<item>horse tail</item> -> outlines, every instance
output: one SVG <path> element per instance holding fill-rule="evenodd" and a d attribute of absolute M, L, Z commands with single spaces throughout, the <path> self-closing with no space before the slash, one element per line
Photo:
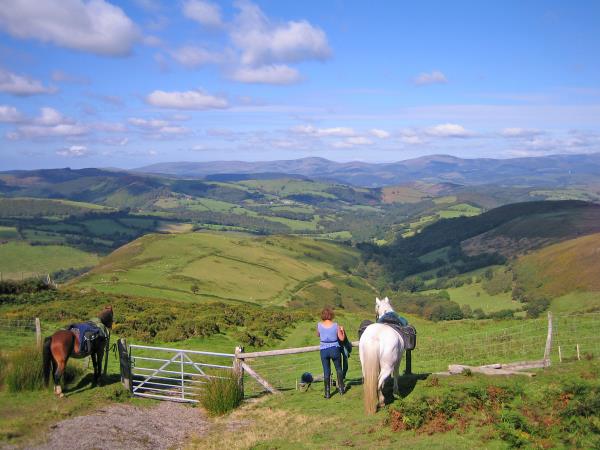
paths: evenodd
<path fill-rule="evenodd" d="M 45 338 L 43 345 L 43 370 L 44 382 L 47 387 L 49 383 L 50 374 L 53 361 L 53 357 L 51 352 L 51 348 L 52 338 L 51 336 Z"/>
<path fill-rule="evenodd" d="M 360 347 L 363 378 L 364 403 L 365 413 L 368 414 L 376 414 L 377 406 L 379 400 L 378 391 L 378 384 L 380 368 L 379 355 L 379 347 L 376 341 L 371 341 Z"/>

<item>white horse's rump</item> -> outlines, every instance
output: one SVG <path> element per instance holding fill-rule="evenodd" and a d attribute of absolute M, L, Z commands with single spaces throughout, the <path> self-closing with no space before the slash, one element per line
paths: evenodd
<path fill-rule="evenodd" d="M 404 348 L 404 343 L 401 335 L 387 325 L 376 323 L 368 326 L 360 338 L 359 351 L 362 368 L 365 412 L 369 414 L 375 413 L 378 405 L 383 407 L 384 401 L 382 388 L 385 381 L 393 372 L 394 382 L 394 395 L 398 395 L 398 386 L 399 368 Z M 377 300 L 376 310 L 378 317 L 392 309 L 387 297 L 383 300 Z"/>

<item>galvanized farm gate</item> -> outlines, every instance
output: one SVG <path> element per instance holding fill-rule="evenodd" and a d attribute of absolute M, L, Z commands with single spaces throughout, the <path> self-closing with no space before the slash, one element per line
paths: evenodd
<path fill-rule="evenodd" d="M 121 358 L 121 364 L 122 378 L 128 381 L 130 390 L 134 396 L 182 402 L 189 402 L 196 403 L 202 392 L 202 386 L 211 378 L 223 378 L 223 371 L 231 371 L 235 369 L 234 364 L 235 358 L 234 354 L 138 345 L 129 345 L 127 349 L 127 356 Z M 123 359 L 128 360 L 129 367 L 124 363 Z"/>

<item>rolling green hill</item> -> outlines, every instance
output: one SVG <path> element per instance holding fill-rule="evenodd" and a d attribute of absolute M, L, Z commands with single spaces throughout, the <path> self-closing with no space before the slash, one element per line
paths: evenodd
<path fill-rule="evenodd" d="M 522 257 L 514 264 L 514 271 L 517 285 L 530 296 L 543 296 L 555 298 L 574 292 L 596 292 L 600 298 L 600 232 L 545 247 Z"/>
<path fill-rule="evenodd" d="M 373 292 L 363 281 L 353 279 L 346 271 L 358 263 L 359 253 L 350 247 L 340 245 L 329 242 L 297 237 L 254 237 L 242 234 L 207 232 L 197 232 L 174 235 L 147 235 L 124 246 L 103 259 L 97 267 L 76 282 L 77 287 L 90 287 L 102 292 L 131 294 L 152 297 L 199 302 L 210 299 L 256 303 L 263 305 L 284 305 L 291 301 L 308 300 L 314 305 L 334 304 L 339 291 L 348 293 L 347 300 L 349 309 L 362 307 L 361 302 L 365 299 L 372 300 Z M 197 293 L 192 293 L 192 286 L 197 286 Z"/>

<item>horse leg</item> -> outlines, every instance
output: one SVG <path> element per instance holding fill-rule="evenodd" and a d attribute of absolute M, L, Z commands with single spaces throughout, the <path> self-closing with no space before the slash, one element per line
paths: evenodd
<path fill-rule="evenodd" d="M 54 390 L 55 394 L 59 397 L 64 397 L 62 390 L 62 378 L 66 365 L 66 359 L 56 359 L 56 368 L 54 374 L 54 384 L 55 382 Z"/>
<path fill-rule="evenodd" d="M 98 349 L 96 355 L 98 368 L 97 383 L 101 384 L 102 386 L 103 378 L 103 370 L 104 348 L 104 342 L 103 342 L 98 345 Z"/>
<path fill-rule="evenodd" d="M 96 387 L 98 380 L 98 365 L 99 365 L 96 351 L 93 349 L 90 355 L 90 357 L 92 361 L 94 374 L 93 377 L 92 385 Z"/>
<path fill-rule="evenodd" d="M 399 394 L 399 374 L 400 360 L 398 360 L 394 366 L 393 375 L 394 381 L 393 390 L 393 394 L 396 396 L 400 395 Z"/>
<path fill-rule="evenodd" d="M 391 375 L 393 368 L 387 365 L 380 367 L 380 371 L 378 383 L 379 406 L 384 406 L 385 400 L 383 393 L 383 387 L 385 382 L 387 378 Z"/>

